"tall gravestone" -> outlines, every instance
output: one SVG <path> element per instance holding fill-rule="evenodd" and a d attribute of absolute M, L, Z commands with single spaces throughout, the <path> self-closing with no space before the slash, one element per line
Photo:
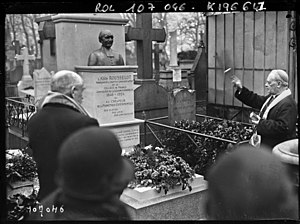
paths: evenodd
<path fill-rule="evenodd" d="M 30 74 L 29 73 L 29 60 L 34 60 L 35 58 L 35 56 L 33 55 L 29 55 L 28 53 L 28 49 L 25 47 L 24 46 L 21 50 L 21 55 L 16 55 L 16 60 L 19 61 L 23 61 L 23 75 L 21 80 L 19 81 L 18 86 L 18 90 L 20 91 L 28 87 L 32 87 L 33 85 L 33 80 Z"/>
<path fill-rule="evenodd" d="M 125 41 L 137 40 L 137 59 L 138 71 L 137 78 L 134 83 L 138 85 L 134 92 L 135 98 L 135 107 L 136 117 L 143 118 L 144 113 L 148 119 L 149 118 L 158 117 L 167 115 L 167 94 L 166 90 L 156 83 L 155 79 L 154 79 L 152 58 L 153 54 L 152 43 L 153 41 L 160 42 L 164 42 L 165 40 L 166 34 L 164 29 L 152 29 L 152 13 L 142 13 L 136 15 L 136 27 L 126 27 Z"/>
<path fill-rule="evenodd" d="M 39 70 L 35 70 L 33 73 L 34 81 L 34 95 L 35 103 L 37 103 L 41 98 L 47 94 L 47 92 L 51 90 L 51 74 L 44 68 L 43 68 Z"/>
<path fill-rule="evenodd" d="M 133 76 L 137 69 L 137 66 L 76 66 L 76 72 L 81 75 L 85 83 L 86 89 L 83 93 L 83 101 L 82 105 L 88 110 L 91 115 L 97 119 L 101 127 L 106 127 L 116 134 L 120 142 L 122 149 L 127 152 L 132 150 L 134 145 L 140 144 L 140 136 L 139 125 L 144 121 L 134 118 L 134 91 Z"/>
<path fill-rule="evenodd" d="M 168 93 L 168 113 L 169 121 L 170 125 L 174 125 L 175 121 L 186 120 L 193 121 L 191 120 L 196 120 L 196 95 L 195 90 L 192 90 L 184 88 L 182 89 L 175 89 Z"/>
<path fill-rule="evenodd" d="M 57 66 L 57 70 L 61 70 L 65 69 L 74 71 L 81 75 L 85 83 L 86 89 L 83 93 L 84 100 L 82 104 L 92 116 L 98 120 L 101 127 L 107 128 L 113 131 L 119 139 L 123 150 L 127 151 L 132 150 L 134 145 L 139 144 L 139 124 L 144 121 L 134 118 L 134 102 L 133 75 L 136 71 L 138 67 L 126 66 L 87 66 L 89 54 L 97 49 L 99 49 L 101 45 L 98 40 L 98 36 L 101 30 L 110 30 L 114 36 L 114 43 L 112 48 L 120 53 L 125 60 L 125 24 L 129 21 L 123 18 L 118 14 L 107 14 L 58 14 L 51 17 L 54 26 L 50 27 L 55 35 L 55 54 Z M 47 34 L 47 30 L 45 30 L 44 34 Z"/>
<path fill-rule="evenodd" d="M 170 62 L 169 69 L 165 71 L 160 71 L 159 77 L 160 75 L 159 84 L 162 86 L 168 91 L 172 91 L 173 89 L 178 88 L 184 87 L 188 88 L 190 87 L 188 82 L 187 71 L 183 71 L 178 65 L 177 60 L 177 32 L 176 30 L 172 32 L 170 32 Z"/>

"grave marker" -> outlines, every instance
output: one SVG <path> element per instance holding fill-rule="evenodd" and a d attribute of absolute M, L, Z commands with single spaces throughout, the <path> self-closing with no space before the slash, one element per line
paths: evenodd
<path fill-rule="evenodd" d="M 166 34 L 164 29 L 152 29 L 152 15 L 153 14 L 149 13 L 136 14 L 136 28 L 126 27 L 125 34 L 125 41 L 137 40 L 137 66 L 138 64 L 137 77 L 139 79 L 153 79 L 153 75 L 152 52 L 152 41 L 163 42 L 165 41 Z"/>
<path fill-rule="evenodd" d="M 87 75 L 85 73 L 81 73 L 85 83 L 86 89 L 83 93 L 83 97 L 84 97 L 82 105 L 96 118 L 97 118 L 100 124 L 114 123 L 118 122 L 122 122 L 134 119 L 134 110 L 133 105 L 134 105 L 133 82 L 133 72 L 128 71 L 124 70 L 123 71 L 114 69 L 110 71 L 110 66 L 103 66 L 102 65 L 103 69 L 96 69 L 100 71 L 99 72 Z M 97 66 L 90 66 L 93 67 L 99 67 Z"/>
<path fill-rule="evenodd" d="M 35 60 L 35 56 L 33 55 L 29 55 L 28 53 L 28 49 L 25 47 L 24 46 L 21 50 L 21 55 L 19 55 L 17 54 L 15 58 L 16 58 L 17 61 L 23 61 L 23 75 L 21 80 L 18 84 L 18 89 L 19 91 L 31 86 L 33 86 L 32 78 L 29 73 L 29 60 Z"/>
<path fill-rule="evenodd" d="M 34 80 L 34 93 L 35 103 L 39 101 L 43 96 L 47 94 L 47 92 L 51 90 L 51 75 L 44 67 L 40 70 L 36 70 L 33 72 Z"/>
<path fill-rule="evenodd" d="M 174 125 L 175 120 L 176 121 L 185 120 L 193 121 L 191 120 L 196 120 L 196 95 L 195 90 L 185 88 L 183 89 L 175 89 L 170 92 L 169 91 L 168 100 L 168 114 L 170 125 Z"/>
<path fill-rule="evenodd" d="M 139 126 L 144 120 L 134 119 L 134 93 L 133 76 L 138 66 L 75 66 L 76 72 L 81 75 L 85 83 L 86 89 L 83 93 L 83 99 L 82 106 L 87 109 L 91 115 L 97 119 L 101 127 L 107 128 L 114 132 L 119 139 L 122 149 L 127 152 L 133 150 L 134 145 L 140 144 L 140 137 Z"/>
<path fill-rule="evenodd" d="M 177 30 L 174 31 L 170 32 L 169 31 L 170 37 L 170 67 L 176 67 L 178 66 L 177 59 Z"/>

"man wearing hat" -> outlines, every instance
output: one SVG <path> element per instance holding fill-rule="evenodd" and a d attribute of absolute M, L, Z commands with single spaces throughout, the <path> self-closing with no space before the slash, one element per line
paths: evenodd
<path fill-rule="evenodd" d="M 59 171 L 57 175 L 57 189 L 40 203 L 46 208 L 56 206 L 57 212 L 44 213 L 42 217 L 40 213 L 35 213 L 28 217 L 28 220 L 126 220 L 130 219 L 125 206 L 120 200 L 120 196 L 127 185 L 134 177 L 134 168 L 132 162 L 121 155 L 122 150 L 117 138 L 112 132 L 107 129 L 96 127 L 89 127 L 80 130 L 69 136 L 62 145 L 59 152 L 58 159 Z"/>
<path fill-rule="evenodd" d="M 293 183 L 284 164 L 268 150 L 257 150 L 252 146 L 248 144 L 239 147 L 234 151 L 228 154 L 225 154 L 218 159 L 208 172 L 207 181 L 208 179 L 208 192 L 206 204 L 206 211 L 210 219 L 221 220 L 231 220 L 276 219 L 298 219 L 299 204 L 297 195 L 294 189 Z"/>
<path fill-rule="evenodd" d="M 40 190 L 39 188 L 38 199 L 40 200 L 54 190 L 56 186 L 54 182 L 54 177 L 57 167 L 57 155 L 59 147 L 68 135 L 82 128 L 89 126 L 99 126 L 98 122 L 95 118 L 90 117 L 88 113 L 81 105 L 83 99 L 84 83 L 80 75 L 72 71 L 66 70 L 61 70 L 54 74 L 51 81 L 51 90 L 42 98 L 37 107 L 37 112 L 28 120 L 28 127 L 29 147 L 32 149 L 33 157 L 37 164 L 37 168 Z"/>
<path fill-rule="evenodd" d="M 256 125 L 256 133 L 251 137 L 250 143 L 255 146 L 264 145 L 271 149 L 276 145 L 287 140 L 295 138 L 296 136 L 297 108 L 295 100 L 294 100 L 288 87 L 288 76 L 285 71 L 278 69 L 270 72 L 267 78 L 265 85 L 268 95 L 266 96 L 261 96 L 249 90 L 241 84 L 241 81 L 236 76 L 232 76 L 232 82 L 237 89 L 235 93 L 235 97 L 247 105 L 260 110 L 259 114 L 251 116 L 252 123 Z"/>

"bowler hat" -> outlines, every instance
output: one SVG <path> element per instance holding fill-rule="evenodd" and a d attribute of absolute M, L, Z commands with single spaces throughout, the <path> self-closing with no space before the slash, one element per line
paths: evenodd
<path fill-rule="evenodd" d="M 117 179 L 119 184 L 123 181 L 122 187 L 124 186 L 124 182 L 129 182 L 134 176 L 134 169 L 131 161 L 121 156 L 122 150 L 119 142 L 115 134 L 107 129 L 98 127 L 87 127 L 76 132 L 69 136 L 63 143 L 60 149 L 58 157 L 59 167 L 58 184 L 63 190 L 65 194 L 79 199 L 94 200 L 98 200 L 103 199 L 103 193 L 108 191 L 109 184 L 108 182 Z"/>

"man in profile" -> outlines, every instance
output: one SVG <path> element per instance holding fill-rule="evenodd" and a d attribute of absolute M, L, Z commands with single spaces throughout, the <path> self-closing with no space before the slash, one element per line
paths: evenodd
<path fill-rule="evenodd" d="M 114 37 L 110 30 L 101 30 L 99 34 L 99 38 L 98 36 L 99 41 L 102 45 L 101 47 L 90 54 L 88 60 L 88 66 L 113 66 L 124 65 L 124 61 L 122 55 L 112 50 L 111 48 L 113 44 L 113 39 Z"/>
<path fill-rule="evenodd" d="M 82 128 L 92 126 L 100 126 L 97 120 L 89 116 L 88 112 L 81 105 L 83 98 L 84 82 L 81 76 L 74 72 L 66 70 L 61 70 L 54 74 L 51 81 L 51 90 L 43 97 L 39 103 L 37 112 L 28 120 L 28 129 L 29 147 L 32 149 L 33 157 L 37 164 L 37 170 L 40 188 L 39 190 L 38 199 L 41 200 L 55 189 L 56 185 L 54 179 L 57 168 L 57 155 L 61 144 L 70 134 Z"/>

